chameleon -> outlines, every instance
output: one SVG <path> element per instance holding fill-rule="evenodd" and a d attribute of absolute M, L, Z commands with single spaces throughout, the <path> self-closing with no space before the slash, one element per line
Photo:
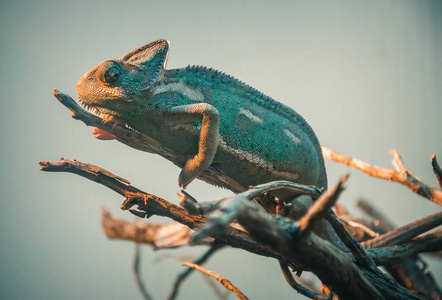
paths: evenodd
<path fill-rule="evenodd" d="M 306 185 L 313 185 L 322 189 L 327 189 L 327 176 L 320 144 L 313 130 L 303 117 L 292 109 L 237 79 L 220 71 L 208 67 L 195 65 L 174 69 L 165 69 L 169 50 L 169 41 L 160 39 L 135 49 L 117 59 L 107 60 L 91 70 L 79 79 L 76 86 L 80 104 L 92 111 L 102 115 L 105 121 L 126 125 L 130 128 L 156 141 L 166 148 L 187 158 L 178 177 L 178 185 L 184 188 L 210 167 L 220 170 L 236 183 L 237 192 L 259 184 L 277 180 L 287 180 Z M 310 197 L 293 195 L 289 194 L 275 194 L 286 203 L 294 202 L 295 212 L 305 212 L 313 202 Z M 97 138 L 105 140 L 116 138 L 111 134 L 95 127 L 93 132 Z M 323 224 L 324 230 L 319 231 L 328 239 L 337 239 L 329 224 Z"/>

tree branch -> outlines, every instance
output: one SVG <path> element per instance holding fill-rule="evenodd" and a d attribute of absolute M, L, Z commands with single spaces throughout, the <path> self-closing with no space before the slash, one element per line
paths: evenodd
<path fill-rule="evenodd" d="M 132 206 L 137 205 L 139 210 L 143 210 L 149 215 L 157 215 L 169 218 L 193 229 L 201 227 L 206 220 L 204 216 L 190 214 L 184 209 L 152 194 L 145 193 L 138 189 L 130 185 L 124 183 L 116 176 L 109 172 L 94 165 L 66 159 L 62 159 L 59 161 L 44 161 L 40 163 L 42 171 L 65 172 L 76 174 L 103 185 L 126 197 L 126 199 L 121 207 L 124 210 L 130 209 Z M 252 241 L 248 235 L 244 232 L 230 227 L 228 230 L 223 232 L 222 235 L 213 237 L 219 242 L 254 253 L 259 255 L 277 258 L 282 258 L 282 254 L 276 252 L 269 247 L 264 246 Z"/>
<path fill-rule="evenodd" d="M 102 220 L 102 226 L 106 235 L 112 239 L 130 240 L 139 243 L 147 244 L 151 245 L 154 249 L 173 248 L 184 246 L 205 245 L 213 245 L 213 238 L 207 238 L 196 243 L 190 238 L 194 231 L 187 226 L 177 222 L 173 222 L 166 224 L 161 224 L 150 222 L 129 222 L 115 218 L 113 215 L 103 208 L 101 209 Z"/>
<path fill-rule="evenodd" d="M 299 293 L 309 298 L 318 300 L 322 300 L 331 299 L 325 295 L 313 292 L 303 286 L 297 282 L 296 281 L 288 268 L 286 264 L 280 261 L 280 266 L 284 277 L 291 287 Z"/>
<path fill-rule="evenodd" d="M 142 281 L 140 273 L 140 245 L 137 243 L 135 243 L 135 253 L 133 266 L 137 285 L 142 295 L 145 300 L 151 300 L 152 298 L 147 291 L 147 290 Z"/>
<path fill-rule="evenodd" d="M 442 211 L 429 216 L 425 217 L 394 230 L 387 232 L 387 233 L 362 243 L 362 245 L 365 249 L 399 244 L 411 239 L 440 225 L 442 225 Z"/>
<path fill-rule="evenodd" d="M 253 197 L 258 195 L 260 191 L 266 191 L 278 188 L 276 183 L 271 183 L 253 188 L 249 191 L 224 199 L 218 207 L 210 216 L 210 222 L 206 224 L 206 217 L 199 215 L 191 215 L 187 211 L 156 196 L 145 193 L 129 185 L 127 181 L 96 166 L 75 161 L 64 160 L 53 162 L 41 162 L 41 169 L 47 171 L 60 171 L 74 173 L 104 185 L 125 196 L 127 200 L 122 204 L 122 209 L 128 209 L 135 205 L 148 215 L 158 215 L 170 218 L 193 229 L 198 229 L 196 235 L 200 234 L 200 238 L 205 235 L 212 236 L 216 242 L 240 248 L 259 255 L 270 256 L 290 263 L 299 266 L 305 270 L 312 270 L 320 279 L 324 283 L 343 299 L 384 299 L 382 295 L 386 294 L 392 296 L 400 294 L 403 299 L 420 299 L 417 295 L 413 294 L 375 272 L 358 267 L 350 257 L 332 245 L 313 234 L 300 238 L 300 230 L 292 220 L 265 212 L 262 208 L 247 196 Z M 248 233 L 229 227 L 230 222 L 235 219 L 244 227 Z M 322 197 L 337 197 L 334 193 L 325 193 Z M 285 182 L 279 182 L 281 186 L 295 187 Z M 339 276 L 335 276 L 335 271 L 339 269 Z M 256 242 L 250 240 L 250 234 Z M 317 211 L 325 211 L 328 209 L 324 208 Z M 333 187 L 332 191 L 340 190 Z M 314 214 L 311 210 L 307 215 Z M 300 184 L 294 188 L 299 189 Z M 329 200 L 324 200 L 324 205 Z M 221 223 L 217 224 L 220 219 Z"/>
<path fill-rule="evenodd" d="M 207 275 L 212 277 L 218 281 L 227 289 L 231 291 L 240 299 L 244 300 L 248 300 L 248 297 L 247 297 L 236 287 L 227 279 L 212 271 L 206 269 L 196 264 L 188 263 L 182 263 L 182 265 L 191 268 L 193 268 Z"/>
<path fill-rule="evenodd" d="M 433 154 L 430 158 L 431 160 L 433 171 L 434 172 L 438 182 L 440 188 L 442 189 L 442 169 L 438 163 L 437 159 L 436 158 L 436 154 Z"/>
<path fill-rule="evenodd" d="M 349 157 L 334 151 L 324 146 L 322 146 L 323 155 L 326 159 L 347 165 L 357 169 L 371 176 L 378 178 L 397 182 L 407 187 L 414 192 L 426 198 L 439 205 L 442 205 L 442 190 L 431 187 L 424 183 L 412 173 L 406 169 L 401 157 L 394 150 L 390 150 L 390 152 L 393 156 L 393 165 L 396 170 L 392 170 L 370 165 L 358 159 Z M 434 162 L 433 165 L 433 170 L 435 170 L 436 176 L 440 176 L 441 172 L 436 171 Z"/>
<path fill-rule="evenodd" d="M 178 293 L 179 288 L 182 282 L 191 274 L 194 269 L 195 268 L 187 268 L 178 275 L 174 283 L 172 291 L 168 299 L 171 300 L 175 299 Z M 217 251 L 223 247 L 223 245 L 213 245 L 205 253 L 194 262 L 194 264 L 198 265 L 202 265 L 204 263 Z"/>

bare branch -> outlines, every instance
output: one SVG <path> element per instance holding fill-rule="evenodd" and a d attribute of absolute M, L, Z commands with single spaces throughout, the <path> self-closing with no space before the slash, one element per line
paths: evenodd
<path fill-rule="evenodd" d="M 182 263 L 182 265 L 191 268 L 193 268 L 207 275 L 212 277 L 217 280 L 227 289 L 233 292 L 239 299 L 245 300 L 249 299 L 237 288 L 227 279 L 212 271 L 206 269 L 196 264 L 188 263 Z"/>
<path fill-rule="evenodd" d="M 168 299 L 171 300 L 175 299 L 178 294 L 178 291 L 181 284 L 192 272 L 195 268 L 187 268 L 178 275 L 174 283 L 174 285 L 171 294 Z M 213 245 L 209 250 L 205 252 L 202 256 L 195 261 L 194 264 L 198 265 L 202 265 L 203 264 L 217 251 L 223 247 L 223 245 Z"/>
<path fill-rule="evenodd" d="M 344 189 L 343 185 L 346 181 L 348 177 L 348 174 L 343 175 L 338 182 L 332 189 L 326 191 L 316 200 L 312 206 L 302 218 L 297 221 L 297 225 L 300 231 L 300 238 L 302 238 L 307 234 L 309 234 L 312 228 L 317 224 L 318 220 L 325 218 L 328 213 L 329 213 L 331 208 L 338 199 L 339 196 Z"/>
<path fill-rule="evenodd" d="M 442 298 L 442 292 L 438 285 L 429 271 L 424 267 L 425 263 L 421 258 L 414 256 L 418 253 L 433 251 L 437 251 L 438 247 L 442 247 L 442 241 L 438 241 L 437 231 L 420 236 L 407 243 L 397 246 L 378 249 L 372 249 L 368 250 L 368 254 L 373 258 L 378 265 L 383 265 L 390 274 L 403 286 L 411 291 L 430 299 L 437 299 Z M 376 231 L 382 233 L 393 230 L 395 228 L 383 214 L 372 206 L 369 202 L 360 200 L 358 204 L 360 208 L 364 210 L 370 216 L 376 220 L 367 224 Z"/>
<path fill-rule="evenodd" d="M 76 174 L 101 184 L 109 188 L 126 197 L 126 201 L 122 205 L 122 209 L 128 209 L 135 205 L 140 209 L 148 213 L 148 215 L 157 215 L 166 217 L 176 221 L 193 229 L 199 228 L 206 220 L 204 216 L 198 215 L 191 215 L 184 209 L 152 194 L 145 193 L 132 186 L 124 184 L 115 178 L 115 175 L 109 176 L 104 174 L 110 173 L 96 166 L 66 159 L 58 161 L 48 161 L 40 162 L 41 170 L 46 171 L 67 172 Z M 245 232 L 230 227 L 218 236 L 213 237 L 220 243 L 228 244 L 233 247 L 241 248 L 247 251 L 260 255 L 273 257 L 279 259 L 284 256 L 269 247 L 260 245 L 252 240 Z"/>
<path fill-rule="evenodd" d="M 229 290 L 225 289 L 223 289 L 224 294 L 223 292 L 219 289 L 221 289 L 218 284 L 217 285 L 214 279 L 210 277 L 205 275 L 204 273 L 200 273 L 202 278 L 205 280 L 208 285 L 212 290 L 216 297 L 221 300 L 228 300 L 231 293 Z M 196 270 L 194 269 L 188 268 L 191 270 Z"/>
<path fill-rule="evenodd" d="M 371 176 L 391 181 L 397 182 L 407 187 L 414 192 L 426 198 L 439 205 L 442 205 L 442 190 L 431 187 L 424 183 L 413 174 L 406 169 L 400 156 L 393 150 L 390 151 L 394 157 L 393 164 L 397 170 L 392 170 L 370 165 L 358 159 L 343 155 L 332 150 L 322 145 L 323 157 L 329 160 L 338 162 L 355 168 Z"/>
<path fill-rule="evenodd" d="M 431 159 L 432 167 L 438 182 L 440 188 L 442 189 L 442 169 L 439 164 L 436 157 L 436 154 L 433 154 L 430 159 Z"/>
<path fill-rule="evenodd" d="M 362 243 L 362 246 L 366 249 L 384 246 L 388 246 L 397 244 L 402 243 L 413 238 L 438 226 L 442 224 L 442 211 L 429 216 L 425 217 L 413 222 L 375 238 Z"/>
<path fill-rule="evenodd" d="M 411 257 L 415 256 L 417 254 L 427 252 L 442 251 L 442 228 L 436 231 L 417 238 L 405 243 L 398 245 L 390 247 L 377 248 L 373 248 L 366 250 L 366 253 L 375 261 L 377 265 L 390 265 L 400 263 Z"/>
<path fill-rule="evenodd" d="M 152 298 L 147 291 L 147 290 L 142 281 L 140 273 L 140 245 L 137 243 L 135 243 L 135 253 L 133 266 L 137 285 L 142 295 L 145 300 L 151 300 Z"/>
<path fill-rule="evenodd" d="M 388 266 L 386 267 L 395 280 L 408 289 L 416 294 L 421 295 L 427 299 L 442 299 L 442 291 L 429 271 L 425 263 L 421 259 L 420 257 L 416 256 L 409 259 L 399 264 Z"/>
<path fill-rule="evenodd" d="M 358 207 L 360 208 L 377 222 L 376 226 L 381 229 L 387 231 L 392 230 L 395 228 L 391 222 L 385 217 L 383 213 L 379 211 L 374 207 L 367 201 L 363 200 L 359 200 L 361 201 L 358 201 Z"/>
<path fill-rule="evenodd" d="M 243 196 L 246 195 L 258 195 L 263 187 L 223 199 L 219 208 L 213 212 L 219 217 L 210 216 L 210 224 L 217 220 L 227 218 L 226 226 L 234 219 L 244 227 L 248 233 L 229 227 L 220 227 L 224 230 L 206 231 L 206 233 L 214 237 L 217 243 L 225 244 L 240 248 L 259 255 L 270 256 L 300 267 L 305 270 L 312 270 L 319 278 L 325 284 L 343 299 L 384 299 L 383 294 L 395 296 L 400 295 L 402 299 L 421 299 L 416 295 L 411 293 L 398 285 L 375 270 L 362 268 L 354 263 L 353 259 L 329 243 L 313 234 L 308 235 L 303 240 L 298 238 L 299 230 L 293 220 L 265 212 L 259 205 Z M 127 198 L 121 208 L 128 209 L 135 205 L 149 215 L 158 215 L 170 218 L 193 229 L 200 228 L 206 221 L 206 217 L 199 215 L 191 215 L 187 211 L 156 196 L 142 192 L 134 187 L 128 185 L 120 180 L 114 175 L 95 166 L 67 160 L 55 162 L 41 162 L 42 170 L 61 171 L 75 173 L 109 187 Z M 274 184 L 269 184 L 274 189 L 281 188 Z M 281 185 L 294 188 L 282 181 Z M 334 274 L 339 269 L 339 277 Z M 218 226 L 211 224 L 212 229 Z M 251 241 L 250 236 L 256 241 Z"/>
<path fill-rule="evenodd" d="M 278 262 L 280 262 L 280 266 L 283 273 L 284 277 L 291 287 L 297 291 L 299 293 L 307 297 L 313 299 L 322 300 L 331 299 L 325 295 L 317 293 L 314 292 L 306 288 L 297 282 L 296 281 L 288 268 L 286 264 L 281 261 Z"/>
<path fill-rule="evenodd" d="M 206 238 L 196 243 L 190 238 L 194 231 L 187 226 L 177 222 L 172 222 L 168 224 L 161 224 L 150 222 L 129 222 L 115 218 L 111 213 L 102 208 L 101 212 L 102 216 L 102 226 L 106 235 L 110 238 L 117 239 L 130 240 L 139 243 L 150 244 L 154 249 L 169 248 L 174 248 L 184 246 L 190 246 L 206 244 L 210 245 L 214 242 L 212 238 Z"/>

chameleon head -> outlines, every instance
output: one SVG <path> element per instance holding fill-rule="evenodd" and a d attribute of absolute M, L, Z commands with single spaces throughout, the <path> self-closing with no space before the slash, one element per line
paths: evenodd
<path fill-rule="evenodd" d="M 91 70 L 81 77 L 76 86 L 77 91 L 80 103 L 93 111 L 116 116 L 120 116 L 123 112 L 131 106 L 130 103 L 136 102 L 140 95 L 150 87 L 157 79 L 161 69 L 165 67 L 169 46 L 169 42 L 165 40 L 157 40 L 136 49 L 115 60 L 107 60 Z"/>

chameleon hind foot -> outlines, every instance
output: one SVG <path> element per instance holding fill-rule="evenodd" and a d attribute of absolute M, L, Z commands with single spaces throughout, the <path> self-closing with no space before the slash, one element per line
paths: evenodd
<path fill-rule="evenodd" d="M 178 183 L 180 187 L 185 188 L 197 177 L 205 170 L 209 167 L 212 161 L 212 160 L 208 161 L 205 158 L 200 156 L 201 155 L 197 155 L 193 158 L 188 160 L 185 165 L 181 171 L 178 179 Z"/>

